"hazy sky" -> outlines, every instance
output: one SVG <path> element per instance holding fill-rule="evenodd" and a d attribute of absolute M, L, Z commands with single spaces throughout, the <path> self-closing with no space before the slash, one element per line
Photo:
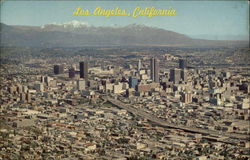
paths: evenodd
<path fill-rule="evenodd" d="M 1 22 L 10 25 L 29 25 L 38 26 L 55 22 L 60 23 L 76 20 L 86 22 L 91 25 L 98 26 L 113 26 L 115 25 L 122 26 L 134 23 L 158 27 L 192 36 L 203 36 L 207 38 L 217 36 L 219 40 L 229 36 L 239 37 L 245 37 L 249 36 L 249 5 L 247 1 L 166 1 L 122 1 L 52 1 L 4 1 L 1 6 Z M 97 7 L 101 7 L 105 9 L 114 9 L 117 7 L 131 11 L 138 6 L 143 8 L 152 6 L 158 9 L 168 9 L 171 7 L 177 11 L 177 16 L 156 16 L 152 18 L 143 17 L 133 18 L 125 16 L 112 16 L 109 18 L 102 16 L 76 16 L 72 14 L 77 7 L 93 10 Z"/>

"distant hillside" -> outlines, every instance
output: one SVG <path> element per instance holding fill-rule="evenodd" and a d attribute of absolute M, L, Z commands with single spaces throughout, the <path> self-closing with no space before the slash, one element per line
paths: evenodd
<path fill-rule="evenodd" d="M 76 20 L 71 23 L 57 24 L 50 24 L 43 26 L 39 27 L 31 26 L 12 26 L 1 24 L 1 46 L 17 46 L 40 47 L 70 47 L 93 46 L 190 46 L 194 47 L 209 46 L 230 46 L 234 45 L 239 46 L 248 46 L 248 42 L 244 41 L 221 41 L 203 40 L 193 39 L 185 35 L 170 31 L 158 28 L 150 27 L 143 25 L 132 24 L 127 26 L 121 27 L 100 27 L 90 26 L 84 23 L 78 23 Z"/>

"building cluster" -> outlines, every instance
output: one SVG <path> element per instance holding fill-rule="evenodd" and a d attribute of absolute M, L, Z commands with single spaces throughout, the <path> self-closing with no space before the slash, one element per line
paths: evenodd
<path fill-rule="evenodd" d="M 19 74 L 13 75 L 5 74 L 1 77 L 0 138 L 0 156 L 4 159 L 116 159 L 142 158 L 163 159 L 179 157 L 197 159 L 235 159 L 239 158 L 246 159 L 250 158 L 249 144 L 250 127 L 249 129 L 250 113 L 249 98 L 250 88 L 249 83 L 250 77 L 245 74 L 245 70 L 206 67 L 202 68 L 191 68 L 185 58 L 177 58 L 167 53 L 162 59 L 150 56 L 146 59 L 139 59 L 134 63 L 129 64 L 128 68 L 121 65 L 113 64 L 98 66 L 92 64 L 86 60 L 72 64 L 52 64 L 48 69 L 47 74 L 38 74 L 25 75 Z M 120 109 L 104 97 L 109 97 L 151 116 L 160 119 L 165 123 L 176 126 L 176 128 L 167 128 L 150 122 L 146 117 L 138 116 L 125 109 Z M 164 68 L 161 64 L 173 59 L 179 64 L 169 68 Z M 180 129 L 184 127 L 188 130 L 194 129 L 194 133 Z M 202 134 L 204 132 L 215 134 Z M 29 70 L 29 66 L 23 69 Z M 79 65 L 78 69 L 75 64 Z"/>

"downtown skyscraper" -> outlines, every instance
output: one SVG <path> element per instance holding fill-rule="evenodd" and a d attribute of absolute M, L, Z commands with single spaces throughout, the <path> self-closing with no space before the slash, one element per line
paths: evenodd
<path fill-rule="evenodd" d="M 174 82 L 175 84 L 179 84 L 179 83 L 181 80 L 181 69 L 175 68 L 173 69 L 171 69 L 170 72 L 170 81 Z"/>
<path fill-rule="evenodd" d="M 184 69 L 187 68 L 187 61 L 184 59 L 179 59 L 179 67 L 180 69 Z"/>
<path fill-rule="evenodd" d="M 54 65 L 54 74 L 58 75 L 56 74 L 62 74 L 64 70 L 63 66 L 61 65 Z"/>
<path fill-rule="evenodd" d="M 151 77 L 151 79 L 155 82 L 159 83 L 159 61 L 155 58 L 151 58 L 150 63 Z"/>
<path fill-rule="evenodd" d="M 138 73 L 141 69 L 141 60 L 139 60 L 138 63 L 138 68 L 137 66 Z"/>
<path fill-rule="evenodd" d="M 79 67 L 80 65 L 80 78 L 84 78 L 86 82 L 88 79 L 88 63 L 86 62 L 80 62 Z"/>

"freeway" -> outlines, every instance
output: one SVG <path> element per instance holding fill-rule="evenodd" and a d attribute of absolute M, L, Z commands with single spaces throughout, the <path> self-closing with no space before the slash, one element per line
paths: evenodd
<path fill-rule="evenodd" d="M 118 100 L 108 97 L 107 98 L 103 98 L 106 100 L 119 108 L 124 109 L 133 114 L 144 118 L 160 126 L 165 127 L 176 129 L 179 129 L 187 132 L 198 133 L 207 136 L 214 137 L 218 137 L 218 139 L 221 137 L 226 137 L 232 139 L 237 139 L 245 141 L 245 140 L 249 140 L 249 135 L 222 132 L 211 130 L 202 129 L 198 128 L 194 128 L 190 127 L 177 125 L 175 124 L 171 124 L 153 115 L 146 112 L 141 109 L 135 108 L 128 105 Z"/>

